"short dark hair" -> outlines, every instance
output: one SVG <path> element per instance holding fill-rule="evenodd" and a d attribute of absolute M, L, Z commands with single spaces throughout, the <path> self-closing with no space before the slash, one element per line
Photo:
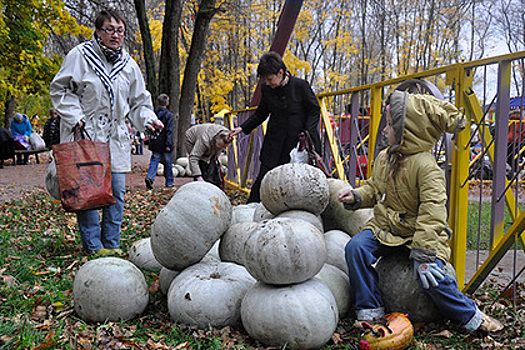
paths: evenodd
<path fill-rule="evenodd" d="M 168 105 L 169 101 L 169 96 L 166 94 L 160 94 L 157 99 L 157 102 L 159 106 L 163 106 L 164 107 Z"/>
<path fill-rule="evenodd" d="M 57 112 L 55 108 L 50 108 L 49 113 L 51 116 L 57 115 Z"/>
<path fill-rule="evenodd" d="M 276 74 L 282 69 L 284 74 L 287 72 L 287 68 L 279 54 L 273 51 L 269 51 L 261 56 L 257 69 L 257 73 L 258 77 L 264 77 L 272 74 Z"/>
<path fill-rule="evenodd" d="M 105 21 L 110 19 L 113 18 L 117 21 L 123 23 L 125 28 L 127 28 L 126 20 L 125 19 L 121 13 L 117 10 L 113 9 L 108 9 L 110 10 L 101 10 L 97 16 L 95 20 L 95 28 L 98 30 L 102 29 L 102 27 Z"/>

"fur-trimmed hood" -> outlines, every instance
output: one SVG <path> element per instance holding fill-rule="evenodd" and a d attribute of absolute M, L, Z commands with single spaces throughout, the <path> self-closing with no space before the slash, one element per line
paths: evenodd
<path fill-rule="evenodd" d="M 395 90 L 389 97 L 386 104 L 390 106 L 390 113 L 394 130 L 396 141 L 394 145 L 389 147 L 389 153 L 397 152 L 408 155 L 431 150 L 444 132 L 453 133 L 464 128 L 465 124 L 464 117 L 453 104 L 430 95 L 410 94 L 408 92 Z"/>

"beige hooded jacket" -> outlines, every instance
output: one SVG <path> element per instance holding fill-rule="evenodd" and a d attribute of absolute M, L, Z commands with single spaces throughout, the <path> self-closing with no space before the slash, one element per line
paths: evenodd
<path fill-rule="evenodd" d="M 350 209 L 374 207 L 374 216 L 367 224 L 365 228 L 371 229 L 382 244 L 389 246 L 407 245 L 411 250 L 411 258 L 421 261 L 434 261 L 436 257 L 448 262 L 450 255 L 449 239 L 451 231 L 447 228 L 446 187 L 444 171 L 438 166 L 434 156 L 430 151 L 435 144 L 445 132 L 454 133 L 464 126 L 463 118 L 455 106 L 447 102 L 428 95 L 415 95 L 395 90 L 390 97 L 390 111 L 396 140 L 395 144 L 379 153 L 374 164 L 372 175 L 364 185 L 354 190 L 356 201 L 353 205 L 345 205 Z M 395 160 L 401 161 L 399 169 L 393 177 L 389 175 L 391 165 Z"/>
<path fill-rule="evenodd" d="M 202 174 L 199 165 L 199 159 L 209 163 L 212 158 L 220 153 L 215 146 L 215 140 L 221 133 L 226 135 L 229 133 L 229 129 L 221 125 L 215 124 L 208 123 L 204 124 L 199 124 L 191 127 L 186 131 L 185 150 L 188 155 L 191 172 L 193 176 L 198 176 Z"/>

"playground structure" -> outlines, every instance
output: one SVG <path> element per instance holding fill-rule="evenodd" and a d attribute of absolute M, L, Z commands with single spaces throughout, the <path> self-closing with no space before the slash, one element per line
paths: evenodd
<path fill-rule="evenodd" d="M 449 195 L 449 224 L 454 233 L 451 244 L 453 249 L 451 261 L 456 270 L 459 287 L 466 292 L 474 292 L 509 250 L 514 250 L 513 282 L 525 269 L 516 264 L 516 253 L 524 247 L 525 212 L 519 209 L 519 189 L 524 186 L 521 178 L 525 165 L 522 155 L 525 151 L 522 129 L 525 123 L 509 119 L 512 75 L 517 73 L 521 78 L 520 96 L 525 96 L 525 82 L 523 75 L 525 51 L 469 62 L 462 62 L 398 78 L 343 90 L 319 94 L 318 98 L 321 106 L 321 117 L 320 130 L 323 143 L 323 158 L 332 171 L 332 176 L 359 186 L 371 172 L 375 155 L 380 151 L 382 126 L 381 113 L 382 103 L 393 89 L 401 89 L 416 93 L 431 94 L 454 103 L 466 116 L 467 127 L 456 135 L 445 134 L 434 150 L 434 154 L 446 173 Z M 240 134 L 229 150 L 229 168 L 227 181 L 230 186 L 247 191 L 258 170 L 258 157 L 265 129 L 265 123 L 250 135 Z M 476 273 L 469 281 L 465 281 L 467 238 L 468 229 L 474 249 L 477 253 Z M 225 117 L 225 126 L 235 128 L 256 109 L 252 108 L 230 112 Z M 481 158 L 490 161 L 491 182 L 484 181 L 484 169 L 479 167 Z M 489 229 L 482 226 L 483 209 L 490 211 Z M 480 250 L 489 250 L 489 256 L 482 265 L 479 261 Z M 480 197 L 476 200 L 470 189 L 474 183 L 478 186 Z M 469 217 L 477 224 L 477 232 L 466 226 Z M 490 81 L 489 70 L 497 70 L 496 82 Z M 480 196 L 487 190 L 491 193 L 489 202 Z M 469 195 L 478 208 L 469 207 Z M 487 97 L 493 93 L 495 97 L 487 103 Z M 509 137 L 509 124 L 512 131 L 514 138 Z M 522 107 L 518 113 L 524 119 Z M 471 152 L 475 144 L 477 153 Z"/>

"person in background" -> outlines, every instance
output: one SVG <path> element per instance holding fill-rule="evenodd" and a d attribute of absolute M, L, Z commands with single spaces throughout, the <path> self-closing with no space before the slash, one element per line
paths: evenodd
<path fill-rule="evenodd" d="M 136 145 L 136 149 L 135 154 L 138 155 L 143 155 L 144 140 L 144 136 L 145 137 L 143 132 L 138 131 L 135 133 Z"/>
<path fill-rule="evenodd" d="M 165 187 L 173 187 L 174 183 L 174 178 L 172 165 L 173 149 L 174 117 L 172 113 L 168 110 L 169 102 L 169 96 L 165 94 L 160 94 L 157 100 L 158 107 L 155 111 L 159 119 L 164 125 L 164 129 L 155 137 L 151 137 L 149 141 L 149 149 L 152 151 L 148 172 L 145 178 L 146 187 L 151 190 L 153 187 L 154 180 L 157 173 L 158 164 L 162 161 L 164 166 Z"/>
<path fill-rule="evenodd" d="M 402 91 L 394 91 L 387 100 L 384 112 L 387 123 L 383 131 L 389 146 L 378 154 L 370 178 L 359 188 L 342 190 L 338 197 L 348 211 L 361 208 L 374 207 L 374 216 L 365 226 L 364 230 L 352 238 L 345 247 L 345 254 L 358 324 L 364 322 L 375 324 L 384 324 L 385 309 L 379 289 L 378 278 L 374 265 L 380 256 L 388 251 L 392 254 L 408 253 L 422 291 L 432 299 L 442 315 L 470 331 L 498 332 L 503 329 L 501 323 L 480 311 L 474 302 L 459 291 L 457 282 L 443 271 L 452 251 L 449 244 L 452 231 L 447 226 L 447 200 L 445 174 L 430 151 L 444 132 L 453 133 L 464 127 L 464 118 L 454 105 L 429 95 L 415 95 Z"/>
<path fill-rule="evenodd" d="M 15 142 L 11 132 L 7 128 L 0 127 L 0 170 L 4 165 L 4 160 L 13 158 L 15 154 Z"/>
<path fill-rule="evenodd" d="M 50 108 L 49 112 L 50 116 L 44 125 L 43 138 L 48 149 L 51 149 L 53 145 L 60 143 L 60 117 L 54 108 Z"/>
<path fill-rule="evenodd" d="M 28 141 L 31 136 L 32 130 L 31 124 L 28 117 L 25 115 L 20 113 L 16 113 L 11 123 L 11 132 L 16 143 L 16 149 L 29 150 L 30 148 Z M 22 154 L 24 155 L 16 154 L 16 161 L 17 165 L 27 165 L 29 161 L 29 154 Z"/>
<path fill-rule="evenodd" d="M 186 155 L 188 156 L 191 173 L 195 181 L 205 181 L 211 183 L 224 190 L 224 180 L 218 157 L 224 149 L 226 149 L 233 139 L 229 136 L 230 130 L 221 125 L 208 123 L 203 124 L 197 124 L 189 128 L 186 132 L 185 147 Z"/>
<path fill-rule="evenodd" d="M 312 139 L 316 151 L 321 155 L 321 147 L 319 133 L 320 107 L 316 97 L 307 81 L 293 76 L 289 73 L 280 55 L 271 51 L 264 54 L 260 59 L 257 70 L 257 74 L 264 83 L 261 90 L 262 94 L 260 103 L 254 114 L 238 127 L 231 131 L 230 138 L 240 133 L 249 134 L 269 117 L 268 126 L 260 153 L 260 167 L 258 175 L 251 188 L 250 194 L 247 202 L 260 202 L 260 184 L 265 174 L 273 168 L 290 162 L 290 153 L 297 144 L 299 134 L 304 131 L 308 131 Z"/>
<path fill-rule="evenodd" d="M 73 141 L 76 130 L 83 127 L 93 141 L 109 143 L 111 159 L 112 189 L 116 203 L 102 209 L 102 223 L 97 210 L 84 210 L 76 213 L 83 248 L 86 253 L 99 255 L 122 254 L 120 247 L 120 233 L 123 216 L 126 173 L 131 171 L 131 148 L 129 132 L 125 121 L 127 117 L 138 130 L 151 129 L 162 129 L 163 125 L 154 113 L 150 94 L 146 89 L 144 80 L 139 66 L 123 47 L 124 36 L 127 32 L 126 21 L 120 13 L 114 10 L 102 10 L 96 15 L 93 39 L 76 46 L 66 56 L 59 71 L 51 82 L 50 93 L 56 111 L 61 116 L 60 129 L 61 143 Z"/>

